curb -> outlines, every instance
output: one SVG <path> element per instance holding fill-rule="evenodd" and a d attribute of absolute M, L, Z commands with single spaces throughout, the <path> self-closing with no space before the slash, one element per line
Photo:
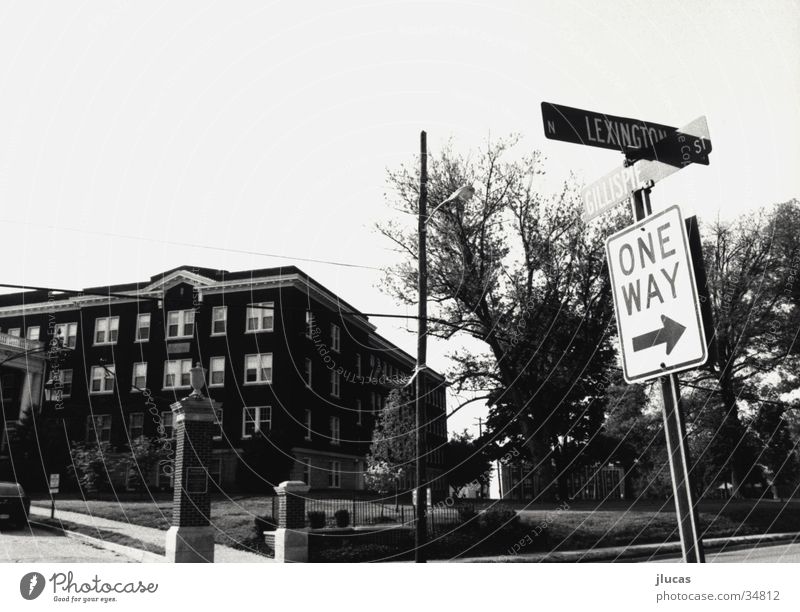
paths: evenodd
<path fill-rule="evenodd" d="M 80 540 L 88 544 L 107 550 L 111 551 L 126 557 L 132 561 L 142 563 L 165 563 L 166 561 L 164 557 L 155 553 L 150 552 L 116 543 L 110 542 L 84 534 L 42 523 L 29 519 L 29 524 L 47 530 L 59 532 L 70 538 Z"/>
<path fill-rule="evenodd" d="M 616 547 L 547 553 L 537 553 L 488 557 L 474 557 L 452 560 L 457 562 L 474 563 L 533 563 L 542 562 L 546 563 L 603 562 L 618 562 L 627 561 L 632 562 L 643 559 L 663 559 L 682 554 L 680 542 L 669 542 L 660 544 L 645 544 L 626 547 Z M 784 533 L 715 538 L 705 539 L 703 543 L 706 551 L 718 550 L 724 548 L 728 550 L 751 547 L 758 544 L 775 545 L 787 541 L 800 542 L 800 532 Z"/>

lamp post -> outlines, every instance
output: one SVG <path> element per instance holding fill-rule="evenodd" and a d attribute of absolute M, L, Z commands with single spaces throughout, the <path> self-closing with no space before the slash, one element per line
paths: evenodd
<path fill-rule="evenodd" d="M 423 563 L 427 560 L 424 548 L 427 542 L 427 524 L 426 520 L 427 502 L 425 479 L 425 463 L 426 441 L 423 429 L 426 425 L 422 399 L 424 394 L 423 371 L 426 367 L 427 339 L 427 253 L 426 248 L 427 224 L 430 217 L 427 212 L 427 150 L 426 131 L 420 133 L 420 180 L 418 218 L 418 326 L 416 370 L 414 375 L 415 391 L 415 440 L 416 452 L 415 471 L 416 513 L 415 546 L 415 563 Z M 431 215 L 444 205 L 457 201 L 465 202 L 474 195 L 474 189 L 470 186 L 462 186 L 432 210 Z"/>

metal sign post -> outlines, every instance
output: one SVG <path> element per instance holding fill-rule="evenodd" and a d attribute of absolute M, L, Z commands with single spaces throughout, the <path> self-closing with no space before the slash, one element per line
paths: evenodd
<path fill-rule="evenodd" d="M 660 377 L 663 405 L 663 418 L 674 498 L 683 558 L 685 563 L 705 563 L 705 558 L 690 476 L 690 463 L 680 399 L 678 379 L 675 373 Z M 633 213 L 636 221 L 643 220 L 652 213 L 649 196 L 650 188 L 636 190 L 633 194 Z"/>

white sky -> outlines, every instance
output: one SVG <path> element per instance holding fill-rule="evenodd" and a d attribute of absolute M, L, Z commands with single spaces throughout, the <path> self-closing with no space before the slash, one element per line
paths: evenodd
<path fill-rule="evenodd" d="M 539 107 L 541 100 L 679 126 L 706 114 L 713 144 L 710 166 L 687 168 L 660 183 L 652 196 L 656 208 L 680 202 L 686 214 L 729 216 L 752 207 L 799 196 L 800 4 L 788 1 L 618 2 L 271 2 L 35 2 L 28 0 L 0 5 L 0 218 L 3 224 L 3 282 L 70 287 L 135 281 L 180 264 L 236 269 L 295 263 L 365 312 L 397 312 L 391 300 L 374 289 L 378 272 L 243 255 L 165 244 L 165 240 L 382 266 L 395 257 L 371 226 L 385 214 L 385 168 L 413 160 L 421 128 L 427 130 L 433 154 L 450 137 L 465 151 L 489 137 L 522 132 L 525 146 L 544 150 L 552 176 L 561 179 L 571 170 L 591 182 L 621 163 L 616 152 L 544 140 Z M 381 332 L 412 353 L 415 339 L 396 323 L 375 319 Z M 433 342 L 429 350 L 431 365 L 444 370 L 447 347 Z M 451 420 L 450 429 L 461 429 L 484 409 L 476 408 Z"/>

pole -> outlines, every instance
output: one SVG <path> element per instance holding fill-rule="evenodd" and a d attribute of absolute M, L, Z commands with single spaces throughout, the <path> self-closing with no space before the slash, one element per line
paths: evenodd
<path fill-rule="evenodd" d="M 415 563 L 426 563 L 426 555 L 423 549 L 427 542 L 427 525 L 426 521 L 427 499 L 425 492 L 425 471 L 424 458 L 425 450 L 424 421 L 422 399 L 424 391 L 423 384 L 423 371 L 426 366 L 427 332 L 427 263 L 426 259 L 427 197 L 427 155 L 426 132 L 422 131 L 420 135 L 420 185 L 418 219 L 418 314 L 417 369 L 415 383 L 415 428 L 416 448 L 415 477 L 416 497 Z"/>
<path fill-rule="evenodd" d="M 675 506 L 684 563 L 705 563 L 703 544 L 699 530 L 699 525 L 690 476 L 690 463 L 682 412 L 678 379 L 676 373 L 660 377 L 663 405 L 663 417 Z M 635 221 L 641 221 L 652 213 L 649 196 L 652 184 L 650 186 L 633 192 L 633 210 Z"/>

